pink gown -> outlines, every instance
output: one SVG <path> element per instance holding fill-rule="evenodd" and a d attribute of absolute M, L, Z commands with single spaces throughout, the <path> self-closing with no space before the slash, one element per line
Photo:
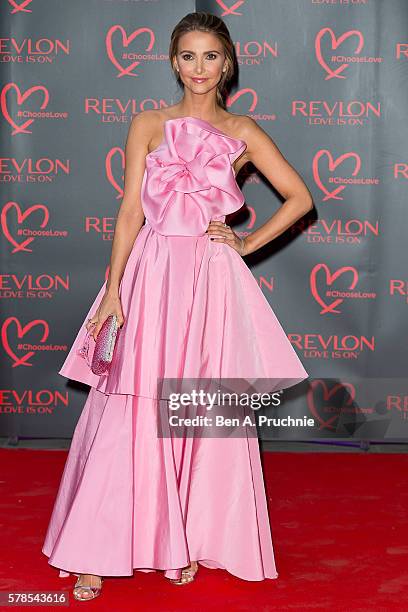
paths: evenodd
<path fill-rule="evenodd" d="M 202 119 L 186 116 L 165 121 L 163 142 L 147 156 L 141 192 L 145 221 L 132 248 L 119 288 L 125 321 L 120 332 L 109 374 L 95 375 L 78 351 L 85 340 L 87 318 L 94 314 L 105 291 L 105 281 L 89 309 L 59 373 L 91 387 L 75 429 L 42 550 L 51 565 L 60 569 L 60 576 L 83 573 L 111 576 L 133 575 L 134 569 L 145 571 L 163 570 L 167 578 L 180 578 L 181 570 L 194 559 L 206 567 L 223 569 L 244 580 L 256 581 L 277 577 L 257 435 L 234 437 L 160 437 L 157 432 L 157 378 L 217 378 L 274 379 L 270 391 L 288 388 L 309 377 L 268 302 L 241 256 L 227 244 L 211 241 L 206 231 L 210 220 L 225 221 L 225 216 L 240 209 L 245 199 L 235 180 L 232 164 L 247 147 L 244 141 L 227 135 Z M 95 342 L 91 340 L 90 359 Z"/>

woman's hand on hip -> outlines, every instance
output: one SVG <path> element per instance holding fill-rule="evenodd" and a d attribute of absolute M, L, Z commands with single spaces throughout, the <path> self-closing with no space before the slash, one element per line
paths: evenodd
<path fill-rule="evenodd" d="M 222 242 L 227 244 L 235 250 L 242 256 L 246 255 L 246 248 L 245 239 L 240 237 L 232 230 L 230 226 L 220 221 L 211 221 L 207 229 L 207 232 L 212 240 L 219 242 Z"/>

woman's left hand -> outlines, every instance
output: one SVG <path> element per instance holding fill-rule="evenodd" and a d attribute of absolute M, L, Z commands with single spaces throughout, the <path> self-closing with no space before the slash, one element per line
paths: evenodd
<path fill-rule="evenodd" d="M 227 244 L 235 250 L 242 256 L 246 255 L 246 248 L 245 239 L 240 237 L 232 230 L 230 226 L 220 221 L 211 221 L 207 229 L 207 232 L 213 241 L 222 242 Z"/>

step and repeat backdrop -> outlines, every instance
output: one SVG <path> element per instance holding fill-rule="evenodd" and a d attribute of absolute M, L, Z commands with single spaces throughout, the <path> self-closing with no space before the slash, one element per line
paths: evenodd
<path fill-rule="evenodd" d="M 406 382 L 408 355 L 407 181 L 408 177 L 407 120 L 408 82 L 408 2 L 404 0 L 208 0 L 2 0 L 0 35 L 0 137 L 1 227 L 0 324 L 1 330 L 0 435 L 14 437 L 70 437 L 89 390 L 57 374 L 89 307 L 107 274 L 116 217 L 123 193 L 124 145 L 132 116 L 143 110 L 171 106 L 183 96 L 169 66 L 168 51 L 171 30 L 186 13 L 204 10 L 224 18 L 235 45 L 240 74 L 226 102 L 231 113 L 250 115 L 268 132 L 289 162 L 298 170 L 314 197 L 315 209 L 273 242 L 245 259 L 311 377 L 286 393 L 284 402 L 274 415 L 313 419 L 314 426 L 271 426 L 261 431 L 262 438 L 328 438 L 407 439 L 408 397 Z M 283 199 L 254 167 L 248 163 L 237 178 L 246 198 L 246 207 L 227 220 L 242 237 L 256 230 L 279 208 Z"/>

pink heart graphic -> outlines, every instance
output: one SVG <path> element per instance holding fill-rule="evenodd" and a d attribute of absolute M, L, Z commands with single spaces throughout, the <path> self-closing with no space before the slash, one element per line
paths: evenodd
<path fill-rule="evenodd" d="M 246 227 L 248 228 L 246 229 L 252 229 L 256 221 L 256 211 L 254 207 L 250 206 L 247 204 L 246 206 L 250 213 L 250 217 Z"/>
<path fill-rule="evenodd" d="M 17 327 L 17 336 L 19 340 L 26 335 L 33 327 L 40 326 L 44 328 L 43 334 L 39 341 L 39 342 L 43 342 L 48 338 L 49 332 L 49 327 L 47 322 L 39 319 L 31 321 L 26 326 L 22 327 L 19 320 L 15 317 L 10 317 L 4 321 L 1 332 L 2 340 L 5 351 L 11 357 L 14 362 L 12 368 L 22 365 L 31 367 L 34 364 L 27 362 L 35 353 L 34 351 L 30 351 L 20 358 L 15 353 L 10 346 L 7 333 L 10 325 L 14 323 Z"/>
<path fill-rule="evenodd" d="M 240 7 L 243 3 L 244 5 L 245 0 L 237 0 L 231 7 L 227 7 L 224 1 L 222 0 L 216 0 L 217 4 L 223 9 L 223 14 L 222 12 L 221 17 L 225 16 L 226 15 L 233 15 L 242 16 L 242 13 L 240 13 L 236 12 L 236 9 Z"/>
<path fill-rule="evenodd" d="M 140 28 L 136 30 L 128 37 L 123 27 L 119 25 L 115 25 L 110 28 L 106 37 L 106 45 L 108 57 L 120 73 L 116 76 L 120 78 L 126 75 L 131 76 L 139 76 L 131 72 L 141 62 L 136 61 L 124 68 L 115 57 L 112 45 L 112 35 L 118 31 L 122 34 L 122 41 L 124 48 L 128 47 L 131 42 L 141 34 L 146 33 L 150 35 L 150 42 L 145 51 L 150 51 L 154 45 L 155 39 L 153 32 L 150 28 Z"/>
<path fill-rule="evenodd" d="M 8 0 L 10 5 L 14 7 L 15 8 L 11 11 L 11 15 L 17 12 L 32 12 L 32 10 L 30 9 L 26 9 L 25 7 L 30 4 L 33 0 L 24 0 L 19 4 L 14 0 Z"/>
<path fill-rule="evenodd" d="M 358 281 L 358 274 L 355 268 L 350 266 L 345 266 L 339 269 L 333 274 L 331 274 L 327 265 L 325 264 L 318 264 L 312 270 L 310 278 L 310 284 L 311 292 L 316 301 L 323 307 L 319 314 L 325 314 L 329 312 L 340 314 L 341 310 L 336 310 L 336 307 L 344 301 L 344 298 L 335 299 L 330 305 L 326 304 L 319 294 L 317 286 L 317 275 L 320 270 L 323 270 L 326 274 L 326 281 L 328 286 L 330 286 L 342 275 L 350 271 L 352 275 L 352 280 L 348 288 L 353 290 Z"/>
<path fill-rule="evenodd" d="M 332 29 L 330 28 L 323 28 L 317 35 L 315 41 L 315 48 L 316 56 L 320 65 L 324 68 L 328 74 L 326 75 L 325 80 L 328 80 L 332 78 L 340 78 L 345 79 L 346 77 L 340 74 L 350 65 L 346 63 L 341 64 L 336 70 L 332 70 L 325 61 L 322 54 L 321 45 L 321 39 L 326 33 L 330 33 L 332 48 L 333 50 L 337 49 L 345 40 L 353 36 L 357 36 L 358 40 L 358 45 L 354 52 L 356 54 L 360 53 L 364 45 L 364 39 L 362 33 L 357 30 L 351 30 L 343 34 L 337 39 Z"/>
<path fill-rule="evenodd" d="M 312 415 L 315 416 L 320 424 L 320 430 L 325 429 L 335 430 L 337 428 L 332 424 L 338 420 L 342 410 L 335 408 L 334 414 L 325 421 L 319 413 L 315 403 L 315 392 L 320 386 L 323 390 L 323 399 L 327 402 L 338 392 L 344 393 L 345 388 L 349 391 L 346 405 L 352 405 L 355 399 L 355 389 L 353 385 L 349 383 L 337 383 L 329 390 L 324 380 L 316 380 L 311 381 L 309 389 L 307 393 L 307 401 L 309 409 Z"/>
<path fill-rule="evenodd" d="M 7 104 L 7 92 L 12 89 L 16 90 L 17 96 L 17 101 L 18 105 L 23 104 L 27 98 L 37 91 L 42 91 L 44 94 L 44 100 L 40 107 L 41 111 L 48 105 L 49 99 L 49 94 L 47 88 L 41 85 L 31 87 L 22 95 L 18 86 L 14 83 L 8 83 L 2 88 L 0 99 L 0 105 L 4 115 L 9 124 L 15 128 L 12 133 L 12 135 L 19 133 L 24 133 L 31 134 L 31 131 L 24 129 L 29 125 L 34 122 L 34 119 L 28 119 L 24 124 L 20 126 L 15 123 L 8 111 Z"/>
<path fill-rule="evenodd" d="M 112 164 L 112 158 L 118 156 L 120 161 L 121 167 L 124 172 L 125 168 L 125 155 L 123 149 L 119 147 L 113 147 L 108 153 L 106 157 L 105 163 L 105 167 L 108 180 L 110 183 L 118 193 L 115 199 L 119 199 L 123 197 L 123 187 L 118 184 L 113 175 Z M 123 186 L 124 182 L 124 177 L 123 172 L 120 178 Z"/>
<path fill-rule="evenodd" d="M 239 100 L 240 98 L 249 94 L 251 100 L 251 104 L 249 105 L 248 112 L 253 112 L 258 104 L 258 98 L 257 94 L 254 89 L 247 87 L 247 88 L 236 91 L 233 96 L 228 97 L 227 101 L 227 105 L 229 108 Z"/>
<path fill-rule="evenodd" d="M 40 226 L 42 229 L 46 226 L 49 220 L 49 212 L 46 206 L 41 204 L 36 204 L 30 207 L 23 213 L 18 203 L 10 201 L 3 207 L 1 214 L 1 226 L 4 234 L 8 241 L 16 247 L 12 250 L 12 254 L 19 251 L 32 252 L 32 249 L 25 248 L 34 240 L 34 237 L 29 237 L 21 243 L 19 243 L 14 239 L 9 230 L 7 220 L 8 211 L 14 208 L 17 210 L 17 220 L 20 225 L 30 214 L 37 210 L 42 210 L 44 214 L 44 218 Z"/>
<path fill-rule="evenodd" d="M 314 157 L 312 165 L 314 178 L 317 185 L 321 190 L 322 192 L 326 194 L 322 201 L 326 201 L 332 199 L 343 200 L 343 197 L 339 197 L 338 194 L 345 189 L 346 185 L 340 185 L 330 192 L 328 190 L 323 183 L 319 174 L 319 161 L 323 156 L 327 156 L 329 159 L 328 167 L 331 172 L 335 170 L 337 166 L 343 163 L 347 159 L 351 158 L 355 160 L 355 166 L 352 172 L 352 176 L 356 176 L 359 172 L 361 168 L 361 160 L 359 154 L 352 152 L 346 153 L 340 156 L 335 161 L 333 158 L 329 150 L 320 150 Z"/>

